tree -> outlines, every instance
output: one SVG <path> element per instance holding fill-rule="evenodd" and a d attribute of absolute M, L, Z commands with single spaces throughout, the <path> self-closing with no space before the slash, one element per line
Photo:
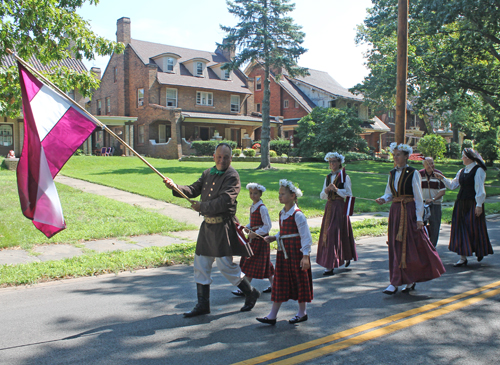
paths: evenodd
<path fill-rule="evenodd" d="M 468 99 L 478 96 L 500 116 L 500 95 L 497 90 L 497 86 L 500 82 L 500 8 L 497 1 L 485 0 L 457 0 L 453 1 L 411 0 L 409 11 L 408 84 L 408 98 L 414 102 L 414 108 L 422 116 L 430 110 L 442 113 L 444 117 L 448 116 L 447 111 L 460 109 L 469 103 Z M 362 26 L 358 26 L 357 42 L 373 45 L 367 55 L 367 64 L 371 71 L 362 83 L 355 86 L 352 91 L 362 92 L 366 100 L 381 109 L 394 107 L 396 64 L 397 11 L 397 0 L 373 0 L 374 7 L 369 9 L 369 13 Z"/>
<path fill-rule="evenodd" d="M 434 159 L 438 158 L 442 158 L 445 152 L 447 152 L 446 147 L 446 140 L 442 137 L 438 135 L 434 134 L 427 134 L 419 140 L 418 145 L 417 144 L 418 149 L 423 155 L 427 157 L 431 157 Z"/>
<path fill-rule="evenodd" d="M 82 19 L 75 11 L 84 4 L 87 0 L 2 0 L 0 4 L 0 60 L 7 55 L 7 48 L 16 51 L 20 58 L 28 60 L 33 56 L 44 65 L 48 65 L 53 61 L 58 61 L 71 57 L 78 59 L 94 59 L 94 54 L 103 55 L 109 55 L 114 52 L 121 53 L 125 46 L 98 36 L 92 31 L 88 22 Z M 17 67 L 4 67 L 0 66 L 0 115 L 11 117 L 19 116 L 21 109 L 21 94 L 19 85 Z M 64 91 L 77 89 L 85 96 L 90 96 L 93 89 L 98 88 L 98 82 L 90 72 L 84 73 L 79 73 L 67 68 L 55 66 L 46 76 Z M 90 4 L 98 5 L 99 0 L 88 0 Z"/>
<path fill-rule="evenodd" d="M 271 70 L 277 73 L 278 80 L 284 71 L 291 77 L 308 75 L 307 69 L 298 66 L 297 61 L 300 55 L 306 52 L 305 48 L 301 47 L 305 34 L 300 31 L 301 27 L 293 23 L 293 19 L 285 15 L 294 10 L 295 5 L 286 0 L 227 0 L 228 11 L 241 20 L 235 27 L 220 26 L 222 30 L 226 32 L 226 40 L 221 44 L 217 44 L 218 47 L 240 51 L 230 62 L 223 66 L 223 69 L 234 70 L 249 62 L 254 65 L 261 64 L 264 69 L 264 96 L 262 105 L 261 163 L 259 169 L 266 169 L 270 167 L 270 121 L 269 117 L 270 109 L 270 82 L 269 78 Z"/>
<path fill-rule="evenodd" d="M 360 150 L 364 153 L 367 145 L 365 140 L 359 136 L 363 131 L 360 126 L 363 121 L 357 117 L 356 111 L 349 109 L 344 109 L 316 107 L 310 114 L 302 118 L 298 123 L 297 136 L 301 141 L 298 145 L 298 151 L 301 156 L 312 156 L 316 153 L 321 152 L 325 153 L 332 151 L 343 153 L 354 150 Z"/>

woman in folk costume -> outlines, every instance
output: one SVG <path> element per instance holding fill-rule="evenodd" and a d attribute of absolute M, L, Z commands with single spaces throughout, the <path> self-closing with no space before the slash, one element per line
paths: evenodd
<path fill-rule="evenodd" d="M 420 175 L 416 169 L 407 165 L 408 157 L 413 152 L 410 146 L 393 142 L 390 146 L 396 167 L 390 171 L 388 182 L 384 195 L 376 200 L 379 205 L 392 201 L 389 215 L 388 236 L 390 283 L 383 293 L 391 295 L 396 293 L 399 285 L 406 284 L 402 291 L 407 292 L 415 289 L 415 283 L 427 281 L 440 277 L 445 271 L 444 267 L 436 250 L 423 229 L 423 210 L 424 212 Z"/>
<path fill-rule="evenodd" d="M 438 179 L 444 182 L 446 187 L 453 190 L 460 186 L 460 189 L 453 210 L 449 250 L 455 252 L 461 256 L 458 262 L 453 265 L 456 267 L 467 265 L 468 262 L 467 257 L 475 253 L 479 263 L 485 256 L 493 253 L 487 230 L 484 209 L 484 203 L 486 196 L 484 185 L 487 169 L 481 157 L 477 152 L 470 148 L 465 148 L 461 157 L 466 168 L 461 169 L 453 180 L 447 179 L 441 174 L 435 173 Z"/>
<path fill-rule="evenodd" d="M 352 196 L 351 183 L 350 177 L 345 174 L 345 168 L 341 168 L 344 161 L 344 156 L 335 152 L 328 152 L 325 157 L 325 161 L 329 162 L 331 173 L 327 175 L 323 187 L 320 198 L 327 201 L 322 222 L 317 254 L 316 262 L 325 268 L 323 275 L 334 275 L 334 269 L 342 265 L 349 266 L 351 260 L 358 260 L 353 233 L 349 215 L 345 213 L 345 205 L 344 198 L 347 196 Z"/>
<path fill-rule="evenodd" d="M 299 309 L 296 316 L 289 320 L 290 324 L 307 321 L 308 317 L 306 309 L 307 302 L 311 302 L 313 298 L 312 276 L 310 258 L 312 239 L 305 215 L 301 212 L 296 203 L 298 197 L 302 196 L 302 191 L 290 181 L 284 179 L 280 180 L 279 199 L 284 206 L 280 213 L 280 232 L 275 236 L 265 236 L 265 241 L 269 243 L 278 240 L 278 247 L 271 299 L 273 303 L 270 313 L 265 317 L 256 319 L 260 322 L 272 325 L 276 324 L 277 315 L 282 303 L 291 299 L 299 301 Z"/>
<path fill-rule="evenodd" d="M 265 187 L 256 183 L 250 183 L 245 187 L 249 190 L 249 194 L 253 204 L 250 209 L 250 221 L 246 228 L 251 247 L 254 255 L 250 257 L 241 257 L 240 264 L 241 270 L 251 282 L 252 278 L 261 279 L 269 279 L 271 285 L 262 292 L 269 293 L 272 291 L 272 282 L 274 271 L 274 267 L 270 259 L 270 248 L 269 243 L 265 242 L 260 236 L 264 237 L 268 235 L 272 227 L 272 223 L 268 211 L 261 198 L 266 189 Z M 239 289 L 232 292 L 236 296 L 245 296 Z"/>

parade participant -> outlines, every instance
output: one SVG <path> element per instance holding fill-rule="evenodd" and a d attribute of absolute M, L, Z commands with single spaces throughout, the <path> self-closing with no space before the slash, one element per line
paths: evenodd
<path fill-rule="evenodd" d="M 442 212 L 441 208 L 442 198 L 445 194 L 446 188 L 443 182 L 439 181 L 435 175 L 434 172 L 442 174 L 439 170 L 435 169 L 433 157 L 427 157 L 422 161 L 425 168 L 419 171 L 422 182 L 422 193 L 425 204 L 430 206 L 430 211 L 431 213 L 427 227 L 430 241 L 435 248 L 437 245 L 441 223 Z"/>
<path fill-rule="evenodd" d="M 465 148 L 462 154 L 462 159 L 465 167 L 458 172 L 453 180 L 445 178 L 444 175 L 436 173 L 437 178 L 444 182 L 446 187 L 453 190 L 460 186 L 460 189 L 453 209 L 449 250 L 455 252 L 461 256 L 458 262 L 453 265 L 456 267 L 467 265 L 467 256 L 471 256 L 475 252 L 478 263 L 486 256 L 493 253 L 487 230 L 484 209 L 484 203 L 486 196 L 484 184 L 486 176 L 486 167 L 481 157 L 477 152 L 470 148 Z"/>
<path fill-rule="evenodd" d="M 234 222 L 237 205 L 236 199 L 240 190 L 240 182 L 239 175 L 235 169 L 231 167 L 232 153 L 231 147 L 225 143 L 219 143 L 215 149 L 214 158 L 215 166 L 204 171 L 199 179 L 190 186 L 178 186 L 169 178 L 164 179 L 166 186 L 171 189 L 176 187 L 189 198 L 194 198 L 201 195 L 201 201 L 192 201 L 192 208 L 205 217 L 201 225 L 198 236 L 194 261 L 194 276 L 197 287 L 198 302 L 192 311 L 184 313 L 184 317 L 191 317 L 210 313 L 210 307 L 209 302 L 212 266 L 214 261 L 222 274 L 234 285 L 241 289 L 246 298 L 245 303 L 240 311 L 250 311 L 260 296 L 260 292 L 253 288 L 248 280 L 241 271 L 239 265 L 233 263 L 232 256 L 245 256 L 246 252 L 244 246 L 239 243 Z M 173 196 L 181 196 L 174 189 Z"/>
<path fill-rule="evenodd" d="M 396 293 L 399 285 L 406 284 L 402 291 L 407 292 L 415 289 L 415 283 L 427 281 L 440 277 L 445 271 L 444 267 L 435 248 L 424 231 L 422 217 L 424 208 L 422 195 L 420 174 L 414 168 L 407 165 L 408 157 L 413 152 L 410 146 L 393 142 L 390 146 L 396 166 L 390 173 L 384 196 L 375 200 L 380 205 L 392 201 L 389 216 L 388 234 L 390 285 L 382 292 L 391 295 Z"/>
<path fill-rule="evenodd" d="M 312 240 L 306 217 L 297 206 L 297 198 L 303 195 L 301 190 L 290 181 L 284 179 L 280 181 L 279 200 L 284 206 L 280 213 L 280 232 L 275 236 L 264 237 L 266 242 L 278 241 L 278 248 L 271 300 L 273 304 L 270 312 L 266 317 L 256 318 L 259 322 L 272 325 L 276 324 L 277 315 L 282 303 L 291 299 L 299 302 L 298 314 L 288 321 L 292 324 L 307 321 L 308 317 L 306 309 L 307 302 L 311 302 L 313 298 L 313 291 L 310 255 Z"/>
<path fill-rule="evenodd" d="M 325 157 L 325 161 L 329 162 L 331 173 L 326 176 L 322 191 L 320 194 L 320 198 L 327 201 L 321 227 L 316 262 L 320 265 L 325 268 L 323 275 L 334 275 L 334 269 L 345 264 L 346 269 L 350 264 L 350 260 L 357 260 L 357 255 L 350 218 L 344 211 L 345 205 L 344 198 L 347 196 L 352 196 L 350 177 L 345 174 L 345 169 L 341 169 L 344 162 L 344 156 L 335 152 L 328 152 Z"/>
<path fill-rule="evenodd" d="M 272 223 L 267 209 L 261 199 L 262 193 L 266 191 L 265 187 L 256 183 L 250 183 L 245 187 L 249 190 L 249 194 L 253 204 L 250 209 L 250 223 L 246 226 L 250 245 L 254 255 L 248 258 L 241 256 L 240 265 L 242 271 L 250 281 L 254 278 L 259 279 L 263 279 L 268 278 L 271 285 L 262 292 L 268 293 L 272 291 L 272 282 L 274 271 L 274 267 L 270 259 L 270 250 L 269 243 L 265 242 L 262 238 L 268 235 L 272 227 Z M 234 295 L 241 296 L 245 295 L 238 289 L 232 292 Z"/>

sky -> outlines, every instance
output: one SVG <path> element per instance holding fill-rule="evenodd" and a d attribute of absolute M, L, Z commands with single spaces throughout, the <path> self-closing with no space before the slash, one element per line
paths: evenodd
<path fill-rule="evenodd" d="M 141 0 L 101 0 L 97 6 L 86 4 L 76 12 L 90 23 L 92 30 L 97 34 L 111 40 L 116 40 L 116 21 L 122 17 L 129 17 L 131 21 L 131 35 L 134 39 L 199 50 L 215 52 L 217 42 L 221 42 L 225 34 L 219 26 L 236 26 L 238 19 L 228 12 L 226 0 Z M 344 87 L 349 88 L 361 82 L 368 73 L 363 55 L 367 48 L 364 44 L 358 47 L 355 43 L 356 27 L 362 23 L 366 16 L 366 9 L 372 5 L 370 0 L 292 0 L 296 5 L 295 10 L 288 14 L 294 19 L 294 23 L 301 26 L 306 35 L 302 46 L 309 50 L 298 59 L 300 66 L 327 72 Z M 85 62 L 87 68 L 100 67 L 103 73 L 110 57 L 99 57 L 95 60 Z"/>

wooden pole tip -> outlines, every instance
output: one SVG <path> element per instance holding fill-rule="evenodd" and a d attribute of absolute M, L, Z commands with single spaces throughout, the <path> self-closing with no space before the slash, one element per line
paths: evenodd
<path fill-rule="evenodd" d="M 14 53 L 11 49 L 7 48 L 6 50 L 9 54 L 13 54 Z"/>

